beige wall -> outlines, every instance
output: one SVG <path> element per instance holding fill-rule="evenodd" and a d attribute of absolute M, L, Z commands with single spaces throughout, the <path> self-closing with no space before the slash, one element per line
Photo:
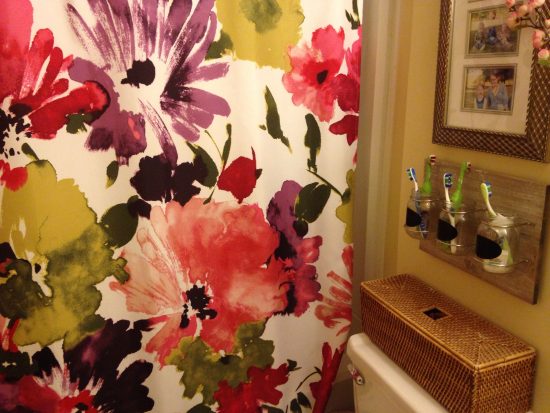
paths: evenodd
<path fill-rule="evenodd" d="M 443 159 L 458 161 L 469 160 L 474 166 L 550 184 L 550 165 L 431 144 L 440 0 L 408 0 L 402 2 L 397 80 L 397 90 L 392 159 L 392 170 L 389 189 L 389 215 L 387 227 L 386 253 L 384 261 L 384 276 L 400 273 L 412 273 L 458 301 L 513 333 L 537 348 L 537 367 L 533 411 L 537 413 L 550 413 L 550 242 L 548 221 L 544 230 L 547 242 L 543 249 L 543 259 L 538 304 L 530 305 L 510 295 L 419 250 L 417 241 L 407 237 L 403 229 L 404 219 L 404 206 L 410 191 L 410 185 L 404 173 L 405 167 L 414 166 L 421 171 L 424 157 L 432 153 Z M 381 193 L 386 192 L 387 188 L 380 188 Z"/>

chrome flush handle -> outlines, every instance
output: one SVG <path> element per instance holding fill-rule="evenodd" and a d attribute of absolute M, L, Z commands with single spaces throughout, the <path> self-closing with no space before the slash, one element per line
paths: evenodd
<path fill-rule="evenodd" d="M 350 363 L 347 367 L 354 381 L 357 385 L 362 385 L 364 384 L 364 380 L 360 373 L 359 372 L 355 367 L 354 365 Z"/>

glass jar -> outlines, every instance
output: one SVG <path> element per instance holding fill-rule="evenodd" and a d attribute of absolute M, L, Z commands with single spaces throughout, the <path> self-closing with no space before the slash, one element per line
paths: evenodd
<path fill-rule="evenodd" d="M 465 255 L 471 252 L 475 245 L 475 239 L 477 226 L 478 222 L 477 211 L 474 204 L 463 203 L 459 209 L 452 208 L 451 204 L 445 203 L 440 212 L 437 227 L 437 243 L 441 250 L 449 254 L 456 255 Z"/>
<path fill-rule="evenodd" d="M 489 217 L 481 221 L 477 229 L 476 244 L 476 256 L 481 262 L 484 271 L 492 273 L 507 273 L 512 272 L 519 261 L 520 233 L 520 227 L 521 225 L 514 216 L 506 216 L 498 213 L 496 217 Z"/>
<path fill-rule="evenodd" d="M 426 239 L 433 238 L 432 234 L 435 234 L 435 223 L 437 220 L 437 214 L 439 207 L 439 203 L 438 198 L 432 195 L 425 195 L 420 192 L 413 189 L 407 203 L 405 226 L 405 229 L 408 235 L 416 239 Z"/>

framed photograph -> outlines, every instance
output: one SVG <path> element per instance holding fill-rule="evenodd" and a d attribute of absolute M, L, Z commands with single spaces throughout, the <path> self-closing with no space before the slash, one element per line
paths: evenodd
<path fill-rule="evenodd" d="M 467 18 L 468 24 L 466 48 L 466 54 L 470 56 L 477 56 L 484 57 L 496 55 L 518 54 L 519 38 L 521 31 L 516 31 L 512 30 L 507 26 L 506 21 L 508 14 L 508 9 L 503 5 L 500 6 L 469 10 Z"/>
<path fill-rule="evenodd" d="M 548 161 L 548 144 L 550 132 L 550 69 L 539 65 L 531 43 L 532 29 L 525 28 L 519 31 L 509 32 L 502 27 L 508 13 L 501 0 L 442 0 L 441 5 L 433 138 L 433 143 L 459 147 L 544 162 Z M 542 7 L 543 13 L 550 19 L 550 7 L 548 3 Z"/>
<path fill-rule="evenodd" d="M 497 111 L 503 114 L 513 115 L 514 92 L 516 65 L 498 66 L 485 65 L 483 66 L 465 66 L 464 71 L 462 110 L 467 111 L 487 111 L 490 113 Z"/>

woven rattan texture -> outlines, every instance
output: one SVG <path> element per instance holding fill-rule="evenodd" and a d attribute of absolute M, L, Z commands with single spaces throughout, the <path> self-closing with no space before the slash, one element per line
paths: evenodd
<path fill-rule="evenodd" d="M 496 326 L 487 320 L 482 318 L 411 275 L 401 275 L 395 277 L 369 282 L 366 288 L 409 320 L 413 324 L 454 353 L 460 355 L 466 363 L 478 367 L 482 367 L 488 364 L 495 364 L 520 355 L 534 353 L 533 349 L 512 335 Z M 434 321 L 423 312 L 435 307 L 449 315 Z"/>
<path fill-rule="evenodd" d="M 453 413 L 486 413 L 491 412 L 514 413 L 525 413 L 529 408 L 531 396 L 535 355 L 534 350 L 509 334 L 462 307 L 412 276 L 402 275 L 394 277 L 362 283 L 362 305 L 363 329 L 373 342 L 448 410 Z M 422 312 L 436 306 L 450 315 L 435 321 Z M 452 318 L 456 321 L 445 324 L 453 331 L 447 332 L 441 321 Z M 407 314 L 420 313 L 423 317 L 409 319 Z M 463 349 L 470 354 L 467 358 L 459 352 Z M 496 343 L 497 336 L 504 340 L 502 344 Z M 435 332 L 440 338 L 434 338 L 430 332 Z M 461 323 L 465 323 L 467 328 L 457 326 Z M 478 337 L 484 337 L 481 343 Z M 473 338 L 475 343 L 468 343 Z M 491 338 L 488 342 L 485 337 Z"/>

